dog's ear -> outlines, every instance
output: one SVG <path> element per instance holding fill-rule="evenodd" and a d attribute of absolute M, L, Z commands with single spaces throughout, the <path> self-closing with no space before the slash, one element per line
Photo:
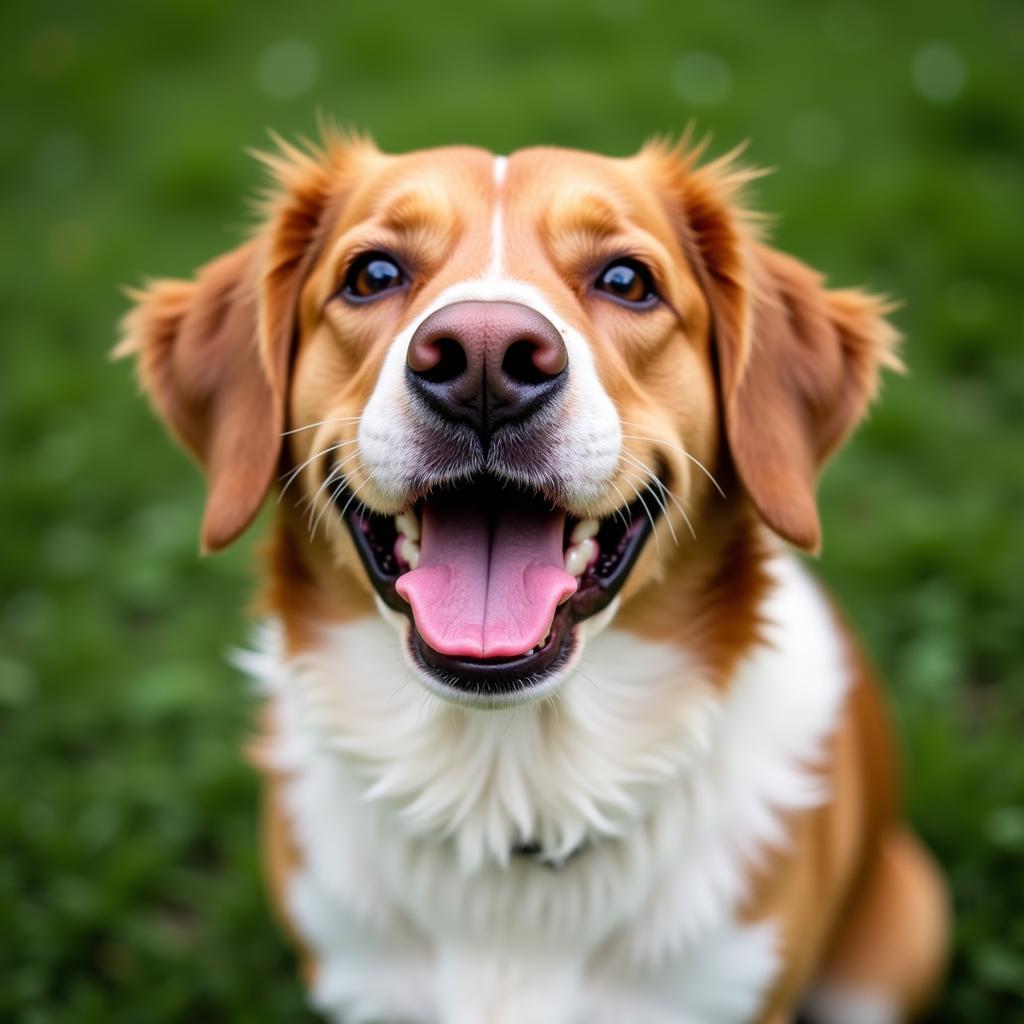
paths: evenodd
<path fill-rule="evenodd" d="M 260 356 L 258 325 L 264 241 L 255 239 L 202 268 L 193 281 L 161 280 L 132 295 L 137 305 L 124 321 L 124 339 L 115 354 L 136 354 L 140 383 L 174 435 L 204 466 L 209 482 L 201 535 L 202 550 L 215 551 L 228 544 L 249 524 L 261 505 L 277 464 L 283 424 L 283 395 L 273 385 Z M 271 350 L 288 345 L 291 339 L 279 336 L 269 344 Z"/>
<path fill-rule="evenodd" d="M 818 551 L 821 531 L 815 496 L 817 480 L 822 465 L 860 420 L 877 390 L 881 367 L 902 368 L 895 352 L 898 336 L 884 318 L 891 308 L 885 300 L 857 290 L 828 290 L 819 274 L 798 261 L 757 241 L 753 221 L 738 204 L 738 192 L 752 175 L 736 169 L 731 156 L 697 168 L 695 155 L 653 147 L 674 202 L 671 206 L 685 254 L 701 284 L 710 308 L 726 437 L 739 478 L 764 521 L 779 535 L 805 550 Z"/>
<path fill-rule="evenodd" d="M 251 240 L 200 269 L 193 280 L 161 280 L 130 294 L 136 304 L 123 321 L 123 338 L 113 355 L 136 355 L 140 383 L 177 439 L 197 458 L 206 471 L 208 491 L 200 541 L 204 551 L 218 551 L 237 537 L 255 517 L 272 482 L 279 459 L 286 412 L 287 388 L 300 290 L 326 232 L 325 224 L 338 202 L 355 149 L 372 149 L 372 143 L 331 137 L 323 149 L 304 152 L 283 144 L 279 153 L 263 157 L 278 184 L 265 203 L 266 222 Z"/>
<path fill-rule="evenodd" d="M 711 286 L 709 296 L 715 330 L 726 431 L 734 463 L 749 495 L 767 524 L 785 539 L 811 552 L 820 549 L 821 532 L 815 494 L 820 468 L 862 418 L 877 391 L 881 367 L 901 367 L 893 352 L 897 336 L 884 318 L 888 305 L 878 298 L 856 290 L 827 290 L 820 275 L 799 261 L 765 246 L 750 244 L 746 314 L 727 308 L 736 298 Z"/>

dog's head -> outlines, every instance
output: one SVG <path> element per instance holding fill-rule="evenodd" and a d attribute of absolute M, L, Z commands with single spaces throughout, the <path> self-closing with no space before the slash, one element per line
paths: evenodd
<path fill-rule="evenodd" d="M 200 270 L 194 282 L 159 281 L 138 295 L 120 351 L 138 354 L 142 383 L 176 435 L 205 466 L 210 489 L 201 533 L 205 549 L 219 550 L 245 528 L 276 484 L 291 523 L 305 519 L 299 542 L 324 573 L 353 573 L 399 627 L 407 656 L 426 685 L 449 699 L 503 704 L 550 692 L 578 656 L 588 634 L 641 591 L 685 573 L 703 538 L 751 510 L 780 537 L 810 551 L 820 544 L 814 485 L 821 465 L 857 422 L 874 393 L 880 365 L 896 363 L 881 301 L 856 291 L 828 291 L 811 269 L 761 243 L 736 201 L 744 176 L 727 159 L 699 167 L 695 153 L 654 143 L 627 160 L 556 149 L 531 149 L 504 158 L 466 147 L 387 156 L 365 141 L 331 137 L 321 150 L 304 153 L 288 147 L 267 159 L 277 183 L 262 226 L 250 241 Z"/>

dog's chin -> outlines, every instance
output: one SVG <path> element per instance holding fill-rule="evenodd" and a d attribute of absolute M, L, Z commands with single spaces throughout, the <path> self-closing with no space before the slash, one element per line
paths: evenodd
<path fill-rule="evenodd" d="M 396 627 L 406 661 L 427 690 L 448 701 L 478 708 L 502 708 L 549 697 L 578 665 L 586 641 L 611 621 L 619 602 L 619 594 L 655 525 L 656 494 L 651 493 L 599 520 L 578 520 L 548 498 L 500 480 L 478 476 L 427 494 L 398 516 L 377 515 L 364 507 L 351 512 L 351 501 L 341 494 L 339 508 L 374 590 L 381 613 Z"/>

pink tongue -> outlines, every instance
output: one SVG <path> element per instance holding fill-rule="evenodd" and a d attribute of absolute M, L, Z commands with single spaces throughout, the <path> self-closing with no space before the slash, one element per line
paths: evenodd
<path fill-rule="evenodd" d="M 480 508 L 453 507 L 433 501 L 424 506 L 419 567 L 399 577 L 396 590 L 411 605 L 417 630 L 428 645 L 444 655 L 475 658 L 513 657 L 525 654 L 544 640 L 559 602 L 576 591 L 578 580 L 564 570 L 563 539 L 565 513 L 512 509 L 499 511 L 493 523 Z"/>

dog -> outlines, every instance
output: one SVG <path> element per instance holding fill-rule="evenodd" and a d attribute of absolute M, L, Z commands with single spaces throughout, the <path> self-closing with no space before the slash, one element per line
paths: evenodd
<path fill-rule="evenodd" d="M 847 625 L 793 552 L 819 550 L 816 477 L 874 399 L 882 369 L 900 367 L 886 301 L 859 290 L 827 290 L 819 273 L 768 245 L 741 196 L 749 177 L 733 155 L 705 162 L 701 145 L 654 141 L 627 159 L 542 147 L 502 156 L 463 146 L 388 156 L 366 138 L 329 130 L 321 142 L 262 154 L 274 181 L 253 236 L 185 281 L 157 280 L 136 293 L 117 354 L 135 356 L 141 385 L 172 432 L 205 468 L 208 491 L 200 534 L 203 551 L 222 550 L 250 525 L 270 491 L 278 498 L 266 556 L 263 629 L 244 665 L 265 694 L 265 726 L 253 755 L 266 777 L 265 847 L 271 895 L 300 953 L 313 1007 L 345 1024 L 718 1024 L 724 1022 L 883 1024 L 911 1019 L 934 995 L 942 970 L 948 927 L 944 884 L 932 860 L 901 818 L 896 766 L 877 684 Z"/>

